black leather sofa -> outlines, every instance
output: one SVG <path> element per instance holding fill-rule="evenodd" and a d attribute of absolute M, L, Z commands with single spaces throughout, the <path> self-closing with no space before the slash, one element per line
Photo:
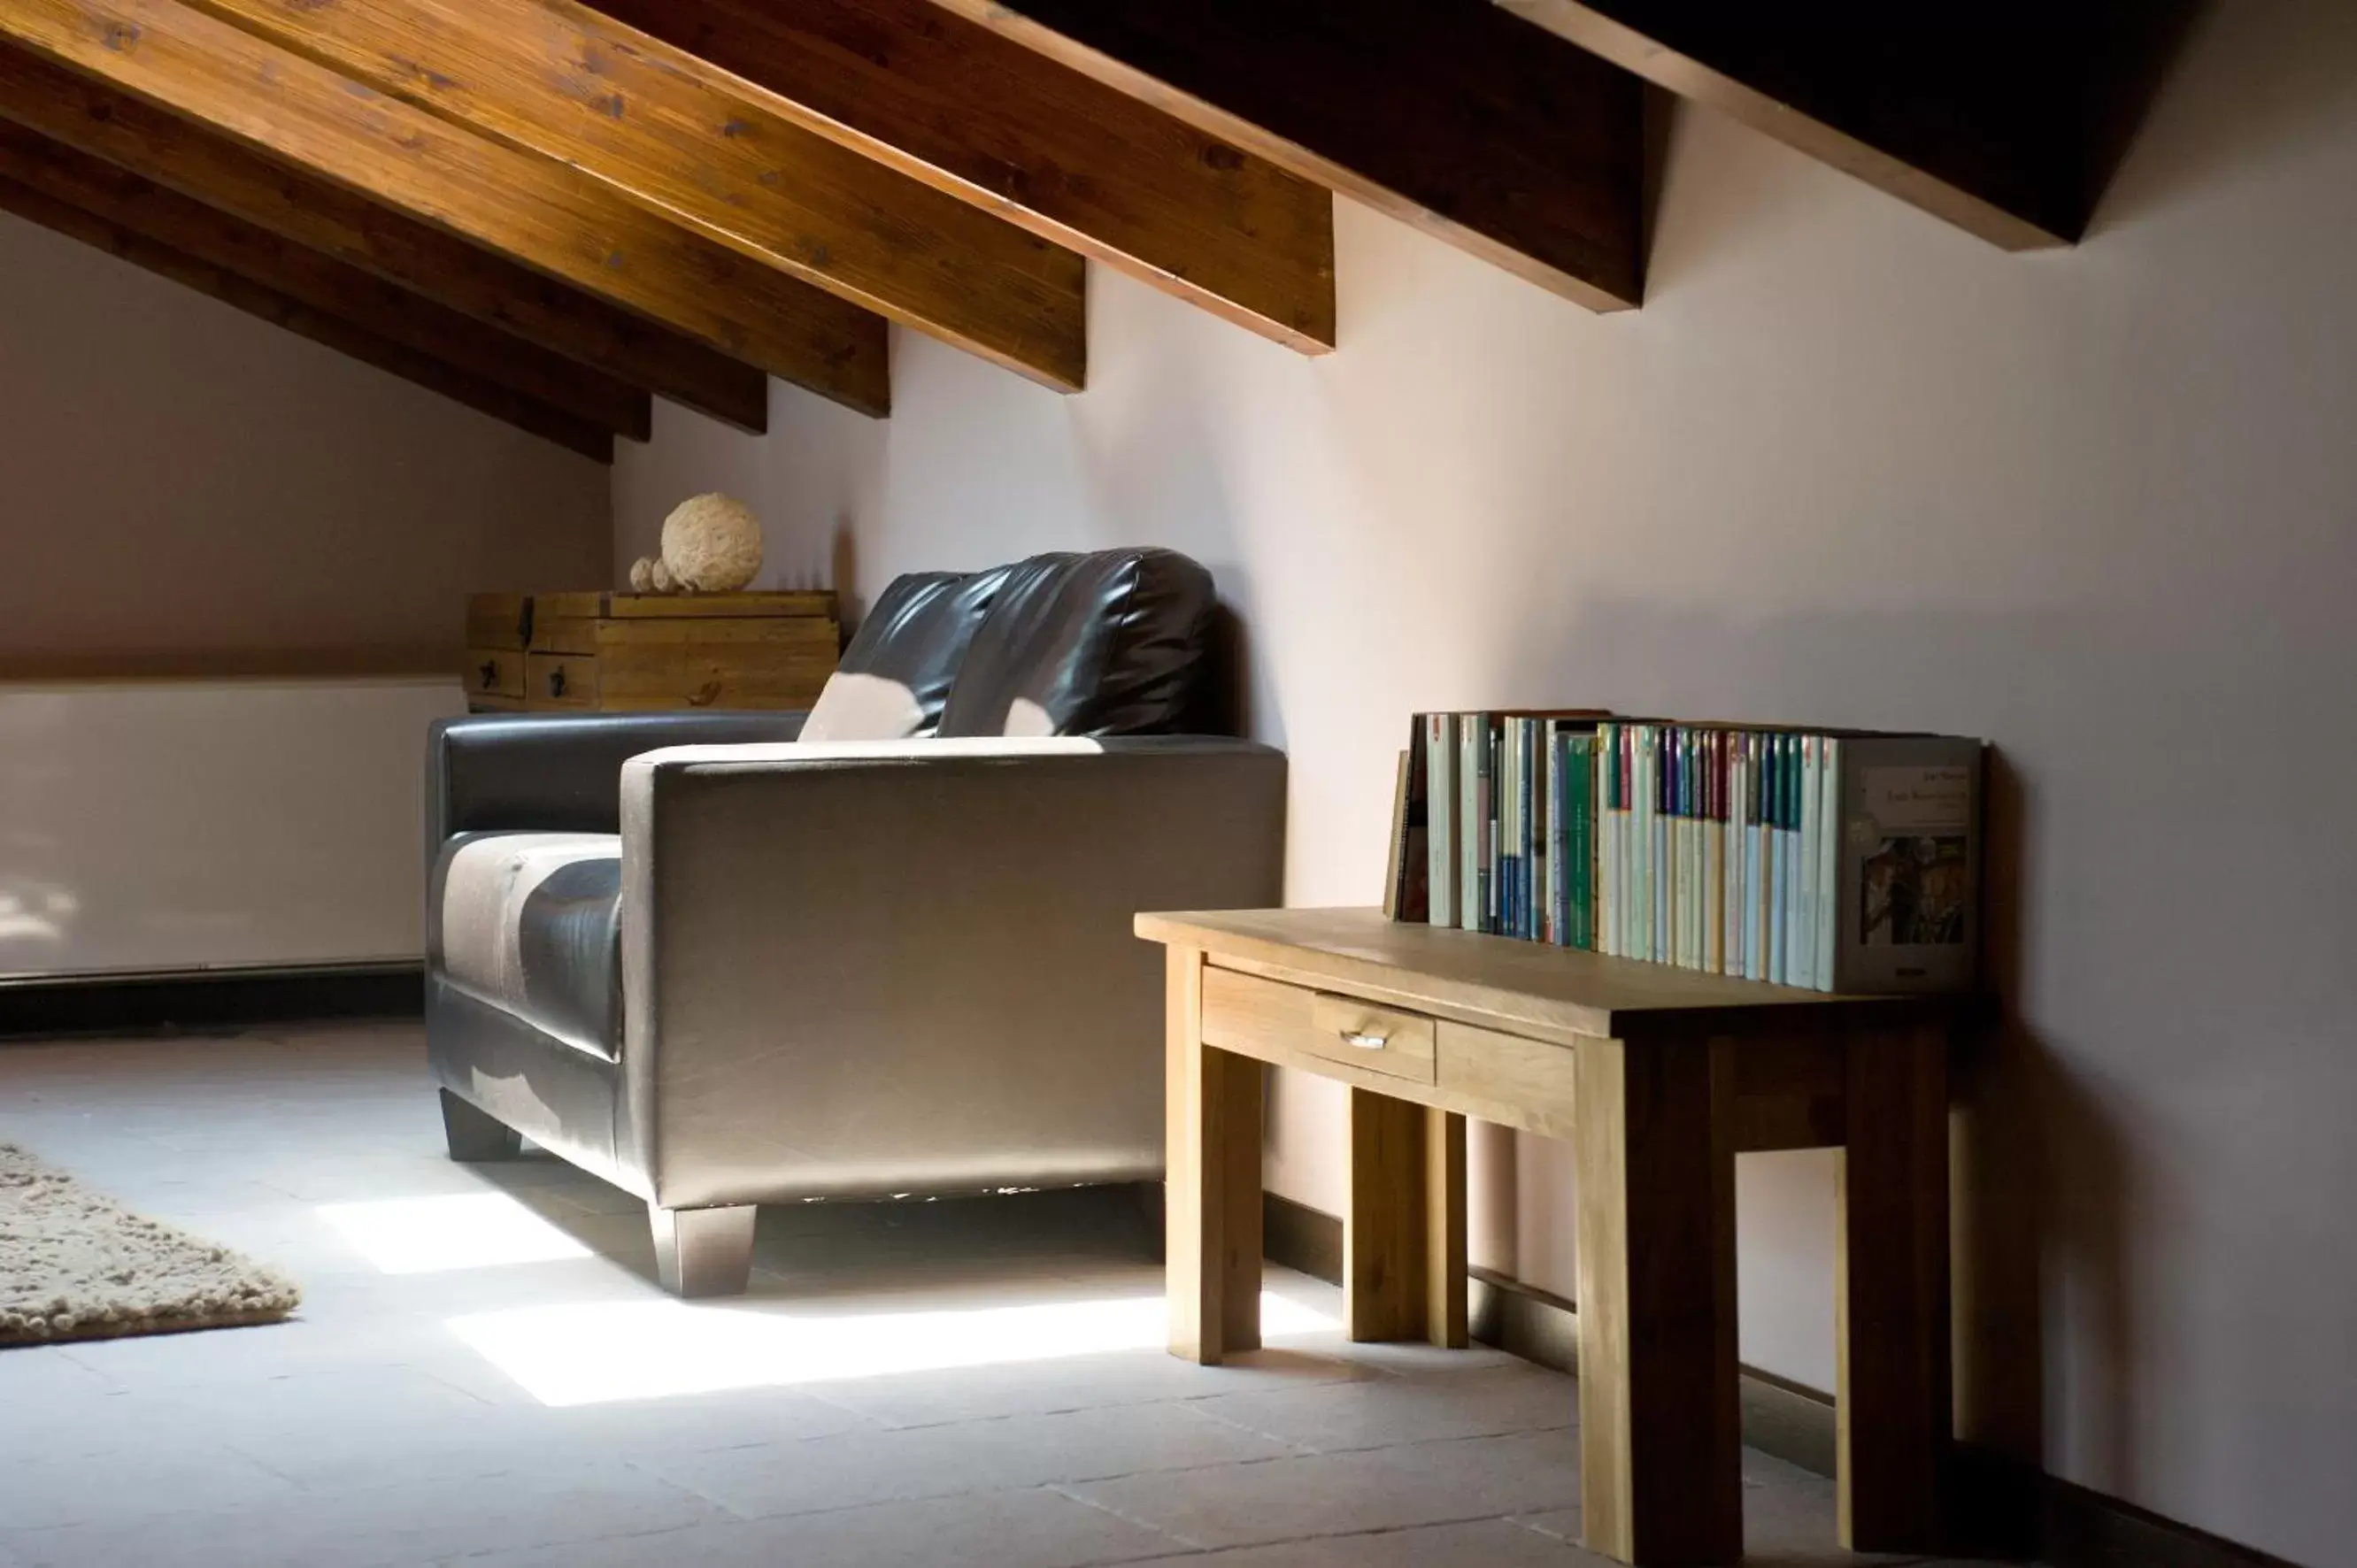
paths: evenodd
<path fill-rule="evenodd" d="M 500 1159 L 526 1137 L 647 1200 L 664 1284 L 683 1294 L 734 1294 L 746 1286 L 756 1204 L 1155 1180 L 1162 1167 L 1161 954 L 1130 935 L 1135 909 L 1270 906 L 1280 895 L 1285 786 L 1282 754 L 1243 740 L 1184 732 L 1218 705 L 1212 585 L 1198 564 L 1167 551 L 1042 556 L 985 573 L 903 576 L 872 607 L 813 714 L 480 715 L 436 725 L 426 762 L 427 1040 L 453 1158 Z"/>

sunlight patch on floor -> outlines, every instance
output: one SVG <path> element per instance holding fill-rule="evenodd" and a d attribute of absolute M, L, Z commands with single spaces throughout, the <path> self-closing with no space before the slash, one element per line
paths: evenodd
<path fill-rule="evenodd" d="M 320 1206 L 318 1213 L 353 1248 L 385 1273 L 406 1274 L 539 1262 L 591 1256 L 587 1247 L 505 1193 L 487 1193 L 339 1203 Z"/>
<path fill-rule="evenodd" d="M 448 1326 L 462 1339 L 545 1405 L 565 1406 L 848 1380 L 881 1375 L 1030 1361 L 1163 1347 L 1168 1341 L 1167 1301 L 1157 1295 L 1087 1302 L 826 1316 L 665 1301 L 511 1309 L 453 1318 Z M 1270 1339 L 1334 1331 L 1336 1318 L 1273 1294 L 1263 1294 L 1263 1335 Z"/>

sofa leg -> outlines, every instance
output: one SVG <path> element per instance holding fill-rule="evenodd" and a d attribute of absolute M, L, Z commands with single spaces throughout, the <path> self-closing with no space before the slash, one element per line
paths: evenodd
<path fill-rule="evenodd" d="M 466 1163 L 495 1162 L 515 1158 L 521 1151 L 521 1134 L 482 1110 L 446 1089 L 438 1090 L 447 1148 L 451 1160 Z"/>
<path fill-rule="evenodd" d="M 661 1284 L 676 1295 L 690 1298 L 741 1294 L 748 1283 L 757 1208 L 752 1205 L 683 1209 L 649 1206 Z"/>

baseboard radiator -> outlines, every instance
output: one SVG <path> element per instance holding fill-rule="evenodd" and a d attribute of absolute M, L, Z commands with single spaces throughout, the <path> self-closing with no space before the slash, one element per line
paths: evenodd
<path fill-rule="evenodd" d="M 465 708 L 456 677 L 372 677 L 328 680 L 177 680 L 0 684 L 0 988 L 99 979 L 348 969 L 378 972 L 418 964 L 422 950 L 421 773 L 427 725 Z"/>

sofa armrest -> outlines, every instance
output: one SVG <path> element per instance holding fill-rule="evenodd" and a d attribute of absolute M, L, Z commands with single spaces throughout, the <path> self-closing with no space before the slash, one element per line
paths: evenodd
<path fill-rule="evenodd" d="M 687 747 L 632 757 L 622 779 L 625 1130 L 662 1204 L 680 1207 L 866 1193 L 1135 1179 L 1158 1176 L 1161 1159 L 1163 955 L 1132 935 L 1137 909 L 1266 907 L 1281 899 L 1286 758 L 1270 747 L 1228 738 L 1136 737 Z"/>
<path fill-rule="evenodd" d="M 487 714 L 436 721 L 429 733 L 425 778 L 425 850 L 429 867 L 444 841 L 456 833 L 491 830 L 618 832 L 620 770 L 625 760 L 642 752 L 683 745 L 793 741 L 807 716 L 805 713 L 730 711 L 685 713 Z"/>

